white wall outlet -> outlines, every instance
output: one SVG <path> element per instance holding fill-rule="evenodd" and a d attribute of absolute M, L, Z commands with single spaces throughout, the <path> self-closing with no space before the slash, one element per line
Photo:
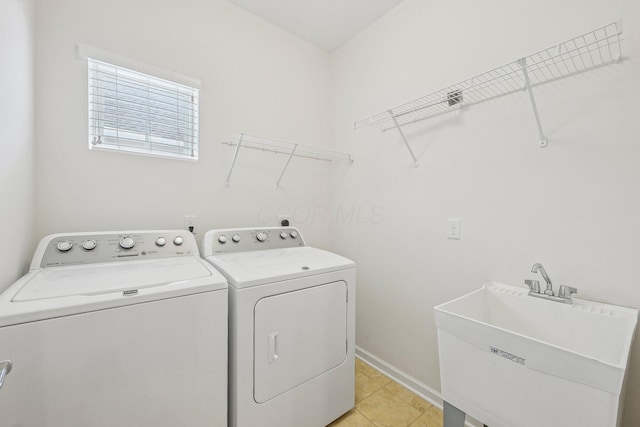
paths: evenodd
<path fill-rule="evenodd" d="M 447 231 L 447 238 L 450 239 L 454 239 L 459 240 L 461 237 L 461 219 L 457 218 L 449 218 L 448 220 Z"/>
<path fill-rule="evenodd" d="M 195 234 L 196 232 L 196 224 L 197 216 L 195 215 L 185 215 L 184 218 L 184 225 L 185 229 L 190 231 Z"/>

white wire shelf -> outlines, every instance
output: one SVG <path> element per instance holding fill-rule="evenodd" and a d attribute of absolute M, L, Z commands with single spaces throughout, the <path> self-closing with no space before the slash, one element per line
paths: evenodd
<path fill-rule="evenodd" d="M 520 91 L 528 90 L 533 106 L 540 134 L 540 146 L 547 146 L 531 88 L 550 82 L 621 61 L 622 57 L 622 25 L 619 21 L 601 27 L 577 37 L 445 88 L 354 123 L 354 130 L 367 126 L 386 131 L 393 129 L 398 129 L 406 143 L 401 127 L 457 111 L 466 106 L 477 104 Z M 408 145 L 416 166 L 417 161 Z"/>
<path fill-rule="evenodd" d="M 279 187 L 286 171 L 293 157 L 299 157 L 331 162 L 335 160 L 346 160 L 352 163 L 354 160 L 352 154 L 329 150 L 318 147 L 288 142 L 280 140 L 252 135 L 244 133 L 240 133 L 227 140 L 221 142 L 223 144 L 235 147 L 232 164 L 227 177 L 226 184 L 230 186 L 230 180 L 238 158 L 238 154 L 241 148 L 251 149 L 278 154 L 282 154 L 288 157 L 283 170 L 275 186 Z"/>

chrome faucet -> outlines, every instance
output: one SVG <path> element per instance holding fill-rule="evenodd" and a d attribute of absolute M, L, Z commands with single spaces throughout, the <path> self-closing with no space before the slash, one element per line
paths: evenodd
<path fill-rule="evenodd" d="M 545 295 L 552 296 L 554 295 L 551 279 L 550 279 L 543 266 L 539 263 L 535 263 L 532 268 L 530 272 L 535 273 L 540 272 L 542 276 L 546 283 L 546 288 L 544 292 Z"/>
<path fill-rule="evenodd" d="M 532 266 L 532 273 L 540 272 L 546 283 L 546 288 L 544 292 L 540 292 L 540 282 L 537 280 L 525 280 L 525 284 L 530 288 L 528 295 L 536 297 L 569 304 L 573 303 L 571 296 L 575 293 L 577 293 L 577 289 L 566 285 L 561 285 L 556 296 L 553 291 L 552 283 L 542 264 L 537 263 Z"/>

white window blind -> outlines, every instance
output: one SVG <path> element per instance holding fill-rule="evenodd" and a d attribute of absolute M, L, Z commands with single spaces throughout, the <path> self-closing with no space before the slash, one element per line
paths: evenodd
<path fill-rule="evenodd" d="M 88 62 L 89 78 L 89 110 L 90 148 L 114 150 L 148 155 L 197 160 L 198 156 L 198 89 L 188 86 L 89 58 Z"/>

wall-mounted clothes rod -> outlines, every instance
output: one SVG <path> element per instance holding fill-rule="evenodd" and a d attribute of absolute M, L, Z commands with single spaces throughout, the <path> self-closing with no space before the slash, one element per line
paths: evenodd
<path fill-rule="evenodd" d="M 531 102 L 540 137 L 539 147 L 547 147 L 547 139 L 544 133 L 533 91 L 536 86 L 571 76 L 606 65 L 622 61 L 622 23 L 618 21 L 599 28 L 541 51 L 476 76 L 354 123 L 354 130 L 367 126 L 377 128 L 384 132 L 393 129 L 398 130 L 414 161 L 414 166 L 418 166 L 418 162 L 401 128 L 406 125 L 415 123 L 459 110 L 463 107 L 483 102 L 516 92 L 527 91 Z"/>
<path fill-rule="evenodd" d="M 257 136 L 244 133 L 239 134 L 221 143 L 235 147 L 231 166 L 226 179 L 226 185 L 229 186 L 232 174 L 236 165 L 240 149 L 243 148 L 258 150 L 279 154 L 283 154 L 287 156 L 287 160 L 275 187 L 279 187 L 293 157 L 299 157 L 331 162 L 335 160 L 348 160 L 351 164 L 354 160 L 352 154 L 335 151 L 313 146 L 287 142 L 275 139 Z"/>

